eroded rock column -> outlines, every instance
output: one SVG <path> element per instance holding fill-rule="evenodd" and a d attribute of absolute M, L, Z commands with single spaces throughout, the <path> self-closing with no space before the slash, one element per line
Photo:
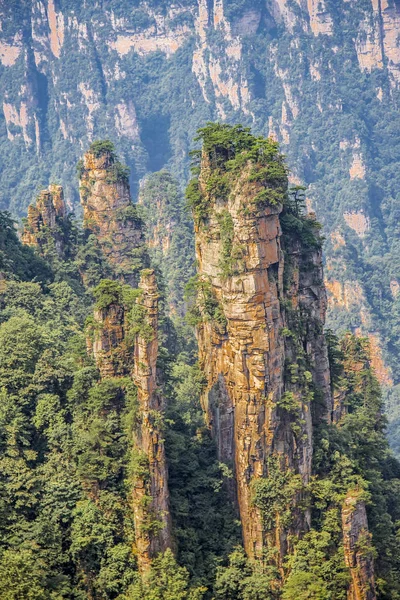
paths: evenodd
<path fill-rule="evenodd" d="M 64 258 L 66 243 L 69 241 L 65 239 L 66 233 L 66 215 L 67 215 L 62 186 L 53 184 L 49 188 L 40 192 L 35 204 L 30 205 L 28 208 L 27 220 L 22 235 L 22 240 L 24 244 L 38 248 L 42 254 L 49 250 L 48 246 L 49 242 L 54 243 L 54 247 L 59 258 Z"/>
<path fill-rule="evenodd" d="M 158 339 L 157 335 L 158 319 L 158 290 L 153 270 L 146 270 L 141 272 L 140 287 L 142 294 L 137 300 L 138 316 L 137 333 L 135 339 L 135 352 L 133 376 L 137 389 L 139 407 L 136 427 L 134 431 L 136 471 L 134 478 L 133 504 L 134 508 L 134 516 L 139 565 L 142 570 L 148 569 L 154 556 L 172 546 L 171 524 L 169 507 L 168 477 L 162 428 L 163 402 L 162 394 L 157 385 L 157 373 Z"/>
<path fill-rule="evenodd" d="M 226 177 L 218 149 L 203 153 L 198 185 L 199 195 L 198 207 L 207 207 L 207 215 L 196 219 L 196 255 L 198 263 L 197 304 L 199 315 L 197 330 L 201 367 L 207 379 L 202 401 L 210 428 L 217 443 L 220 460 L 233 468 L 236 484 L 236 497 L 242 525 L 245 550 L 249 556 L 260 558 L 269 550 L 277 551 L 273 559 L 283 574 L 283 560 L 290 548 L 289 533 L 298 536 L 308 530 L 310 523 L 309 511 L 302 507 L 306 486 L 310 479 L 312 455 L 312 403 L 315 386 L 319 388 L 329 414 L 331 405 L 327 353 L 322 329 L 326 302 L 323 286 L 320 250 L 309 250 L 283 240 L 280 219 L 282 204 L 275 201 L 259 201 L 260 197 L 264 198 L 265 184 L 256 180 L 255 169 L 264 168 L 249 161 Z M 313 276 L 301 282 L 300 275 L 305 254 L 308 261 L 314 262 Z M 293 256 L 291 273 L 285 277 L 284 249 Z M 229 190 L 218 194 L 218 179 L 222 176 L 229 181 Z M 305 313 L 313 317 L 309 328 L 302 325 Z"/>
<path fill-rule="evenodd" d="M 112 150 L 106 150 L 88 151 L 84 156 L 80 171 L 80 194 L 84 217 L 84 228 L 95 235 L 105 257 L 115 272 L 117 277 L 132 285 L 137 285 L 138 279 L 138 273 L 141 268 L 148 266 L 141 219 L 137 214 L 136 209 L 131 200 L 129 182 L 127 169 L 118 160 Z"/>

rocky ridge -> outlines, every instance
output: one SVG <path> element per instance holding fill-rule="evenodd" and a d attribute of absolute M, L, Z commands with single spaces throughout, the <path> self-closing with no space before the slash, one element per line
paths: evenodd
<path fill-rule="evenodd" d="M 210 206 L 205 222 L 196 221 L 196 251 L 199 279 L 199 298 L 204 295 L 204 306 L 200 306 L 201 320 L 197 328 L 200 362 L 208 382 L 203 394 L 203 403 L 209 424 L 217 442 L 220 458 L 234 469 L 237 498 L 242 523 L 245 548 L 250 556 L 260 557 L 265 549 L 279 540 L 279 566 L 288 550 L 287 545 L 288 528 L 279 525 L 279 514 L 274 515 L 275 526 L 266 529 L 262 512 L 254 503 L 254 486 L 264 477 L 273 477 L 276 466 L 297 479 L 299 490 L 310 481 L 313 444 L 312 438 L 311 395 L 304 374 L 299 373 L 299 347 L 305 347 L 310 377 L 322 390 L 326 406 L 326 418 L 330 420 L 331 406 L 328 360 L 322 330 L 326 304 L 323 282 L 320 250 L 307 253 L 304 258 L 300 243 L 290 244 L 285 248 L 292 278 L 284 284 L 285 261 L 280 220 L 282 205 L 277 202 L 257 208 L 257 196 L 264 191 L 263 185 L 254 181 L 250 163 L 238 174 L 230 174 L 230 193 L 223 199 L 214 193 L 209 184 L 223 168 L 214 165 L 219 149 L 203 152 L 199 182 L 199 193 Z M 308 315 L 306 331 L 316 331 L 312 336 L 305 333 L 293 344 L 295 334 L 288 329 L 301 314 Z M 292 532 L 304 531 L 307 527 L 308 515 L 299 511 Z M 302 260 L 315 263 L 314 269 L 302 269 Z M 215 312 L 210 315 L 206 305 L 215 301 Z M 223 270 L 226 259 L 232 260 L 229 272 Z M 288 309 L 283 308 L 286 300 Z"/>

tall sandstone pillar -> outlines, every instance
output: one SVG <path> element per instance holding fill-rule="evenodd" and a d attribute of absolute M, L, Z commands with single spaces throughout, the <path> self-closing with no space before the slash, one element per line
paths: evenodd
<path fill-rule="evenodd" d="M 169 506 L 168 477 L 163 435 L 159 425 L 164 410 L 162 394 L 157 385 L 158 325 L 158 290 L 153 270 L 146 270 L 141 272 L 140 287 L 142 294 L 137 301 L 139 310 L 143 311 L 145 327 L 141 327 L 135 337 L 133 379 L 137 387 L 139 409 L 137 426 L 134 433 L 137 457 L 141 467 L 135 478 L 133 498 L 136 539 L 141 570 L 146 570 L 150 565 L 152 557 L 170 547 L 172 542 Z"/>
<path fill-rule="evenodd" d="M 350 490 L 345 498 L 342 510 L 342 517 L 343 539 L 345 559 L 346 564 L 350 571 L 351 579 L 348 595 L 348 600 L 376 600 L 376 592 L 375 585 L 373 556 L 371 550 L 371 536 L 368 530 L 368 524 L 365 504 L 356 490 Z"/>
<path fill-rule="evenodd" d="M 168 474 L 162 430 L 162 422 L 164 407 L 163 397 L 157 383 L 158 327 L 158 300 L 159 296 L 154 271 L 148 269 L 141 272 L 139 294 L 133 306 L 124 304 L 122 296 L 115 282 L 108 282 L 113 288 L 115 297 L 109 304 L 95 310 L 92 337 L 88 341 L 89 351 L 93 353 L 102 378 L 131 376 L 136 386 L 138 408 L 133 430 L 132 462 L 134 466 L 132 490 L 131 494 L 135 529 L 135 537 L 139 567 L 143 572 L 148 569 L 154 556 L 172 546 L 171 522 L 169 508 Z"/>
<path fill-rule="evenodd" d="M 49 243 L 54 244 L 55 251 L 59 258 L 64 258 L 66 245 L 68 241 L 64 238 L 67 234 L 65 230 L 67 212 L 64 200 L 63 189 L 61 185 L 51 184 L 48 189 L 42 190 L 37 197 L 35 204 L 31 204 L 28 208 L 27 220 L 22 235 L 22 240 L 24 244 L 35 247 L 42 253 L 46 253 L 51 248 L 47 248 Z"/>
<path fill-rule="evenodd" d="M 84 219 L 84 228 L 95 235 L 103 253 L 118 278 L 132 285 L 137 285 L 139 269 L 147 265 L 142 223 L 131 200 L 129 182 L 127 169 L 118 160 L 113 150 L 105 148 L 89 150 L 84 156 L 80 169 L 80 195 Z"/>
<path fill-rule="evenodd" d="M 148 265 L 147 249 L 144 240 L 143 225 L 131 200 L 127 172 L 118 160 L 109 142 L 95 142 L 85 155 L 81 167 L 80 193 L 84 214 L 84 227 L 96 237 L 103 254 L 111 267 L 115 279 L 126 285 L 136 288 L 139 284 L 138 296 L 133 306 L 124 302 L 123 288 L 114 281 L 108 282 L 113 302 L 94 311 L 93 340 L 89 340 L 89 350 L 93 353 L 102 378 L 131 376 L 137 388 L 138 411 L 133 430 L 132 461 L 134 465 L 132 490 L 131 494 L 135 529 L 135 537 L 138 561 L 141 571 L 149 570 L 153 556 L 172 546 L 171 520 L 169 509 L 168 475 L 162 431 L 162 420 L 164 407 L 163 398 L 157 384 L 158 330 L 158 291 L 154 270 L 142 268 Z"/>
<path fill-rule="evenodd" d="M 201 398 L 208 422 L 217 444 L 220 460 L 232 466 L 236 483 L 236 498 L 241 520 L 245 550 L 249 556 L 259 558 L 269 550 L 279 550 L 274 561 L 282 570 L 284 557 L 290 548 L 289 533 L 298 536 L 309 528 L 310 514 L 302 506 L 304 486 L 310 481 L 313 442 L 312 437 L 312 409 L 313 389 L 317 388 L 325 403 L 325 418 L 330 420 L 331 404 L 327 351 L 323 334 L 326 300 L 322 277 L 321 251 L 319 246 L 305 247 L 298 235 L 286 240 L 282 233 L 281 221 L 282 203 L 265 200 L 266 183 L 257 181 L 257 172 L 266 166 L 248 159 L 240 168 L 228 170 L 224 156 L 227 152 L 215 148 L 203 150 L 198 184 L 197 206 L 202 210 L 200 218 L 194 207 L 198 272 L 197 291 L 197 306 L 200 316 L 197 329 L 201 367 L 208 381 Z M 287 186 L 286 176 L 271 183 L 271 189 Z M 276 501 L 269 502 L 267 486 L 273 487 Z M 280 155 L 272 148 L 272 161 L 281 165 Z M 307 220 L 308 230 L 313 231 L 313 221 Z M 225 182 L 224 186 L 218 186 L 218 178 Z"/>

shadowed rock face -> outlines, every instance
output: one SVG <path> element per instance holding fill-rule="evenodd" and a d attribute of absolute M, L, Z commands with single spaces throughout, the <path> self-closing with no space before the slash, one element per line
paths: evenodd
<path fill-rule="evenodd" d="M 248 210 L 262 188 L 261 184 L 249 181 L 249 170 L 246 166 L 239 175 L 232 175 L 229 196 L 223 200 L 207 191 L 207 183 L 212 173 L 207 157 L 203 155 L 199 184 L 200 190 L 211 206 L 206 223 L 196 225 L 196 253 L 201 294 L 209 294 L 218 310 L 218 318 L 213 319 L 201 308 L 201 321 L 197 328 L 201 366 L 208 381 L 202 399 L 209 425 L 217 442 L 220 460 L 233 467 L 236 483 L 235 493 L 241 519 L 246 553 L 259 558 L 267 548 L 278 548 L 277 564 L 281 568 L 284 556 L 289 551 L 288 532 L 299 536 L 309 528 L 310 515 L 300 507 L 303 486 L 310 480 L 313 445 L 312 436 L 312 395 L 309 385 L 312 380 L 324 397 L 326 409 L 321 418 L 331 419 L 330 377 L 326 346 L 322 330 L 325 316 L 326 298 L 322 275 L 321 250 L 304 248 L 299 240 L 283 237 L 280 219 L 282 206 L 270 204 L 256 210 Z M 283 499 L 281 509 L 267 518 L 257 503 L 257 486 L 261 478 L 273 480 L 278 472 L 283 473 L 286 482 L 291 481 L 296 489 Z M 224 220 L 230 223 L 230 256 L 235 258 L 231 272 L 223 273 L 223 258 L 227 253 L 227 241 L 220 227 Z M 292 513 L 291 524 L 282 524 L 281 513 L 290 504 Z"/>
<path fill-rule="evenodd" d="M 365 504 L 359 496 L 358 492 L 353 490 L 348 493 L 343 504 L 342 513 L 343 539 L 346 564 L 350 570 L 351 576 L 351 581 L 348 593 L 348 600 L 376 600 L 376 594 L 374 576 L 374 567 L 373 556 L 371 550 L 371 536 L 368 530 L 368 525 Z"/>
<path fill-rule="evenodd" d="M 122 172 L 123 167 L 111 154 L 107 152 L 97 157 L 89 151 L 84 157 L 84 163 L 80 183 L 80 193 L 84 216 L 84 228 L 96 235 L 103 253 L 118 277 L 133 285 L 137 285 L 138 279 L 138 269 L 147 266 L 143 256 L 145 252 L 142 224 L 131 201 L 129 184 L 126 175 Z"/>
<path fill-rule="evenodd" d="M 55 249 L 60 258 L 64 258 L 65 244 L 64 233 L 62 227 L 66 217 L 66 207 L 64 202 L 63 189 L 61 186 L 53 184 L 47 189 L 40 192 L 35 204 L 28 207 L 27 221 L 22 234 L 22 240 L 24 244 L 36 247 L 43 252 L 46 243 L 50 239 L 54 240 Z M 50 233 L 50 238 L 46 239 L 45 233 Z"/>

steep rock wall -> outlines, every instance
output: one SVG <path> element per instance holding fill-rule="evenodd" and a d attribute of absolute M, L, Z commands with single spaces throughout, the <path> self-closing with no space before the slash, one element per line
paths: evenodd
<path fill-rule="evenodd" d="M 132 367 L 132 359 L 125 340 L 125 325 L 126 311 L 122 304 L 113 303 L 108 306 L 94 311 L 94 317 L 93 338 L 88 338 L 88 347 L 89 351 L 94 357 L 102 378 L 122 376 L 128 374 Z"/>
<path fill-rule="evenodd" d="M 196 253 L 198 268 L 197 300 L 201 317 L 197 327 L 201 367 L 207 380 L 202 399 L 209 425 L 216 440 L 220 459 L 232 467 L 235 475 L 237 501 L 241 519 L 246 553 L 259 558 L 266 548 L 278 548 L 277 564 L 282 567 L 283 559 L 289 548 L 287 532 L 299 535 L 308 529 L 309 513 L 299 508 L 302 489 L 309 481 L 311 474 L 312 446 L 312 395 L 310 387 L 312 379 L 324 397 L 326 418 L 330 421 L 331 407 L 327 353 L 322 330 L 326 305 L 320 250 L 304 251 L 301 245 L 282 239 L 280 216 L 282 205 L 273 201 L 257 207 L 257 197 L 263 189 L 262 184 L 251 181 L 249 163 L 238 173 L 229 175 L 230 193 L 224 198 L 213 192 L 215 186 L 208 185 L 216 173 L 209 155 L 204 151 L 198 185 L 203 201 L 207 203 L 208 211 L 205 221 L 196 219 Z M 262 506 L 260 482 L 280 478 L 283 487 L 292 485 L 278 510 L 275 505 L 267 516 Z M 282 512 L 290 506 L 291 514 L 290 523 L 283 523 Z M 284 247 L 291 273 L 285 273 Z M 227 271 L 227 252 L 233 261 Z"/>
<path fill-rule="evenodd" d="M 141 466 L 136 475 L 134 484 L 133 499 L 136 541 L 140 566 L 142 570 L 148 569 L 154 556 L 172 546 L 171 520 L 169 509 L 168 475 L 163 436 L 161 429 L 163 406 L 162 394 L 157 384 L 157 371 L 158 339 L 157 335 L 158 321 L 158 291 L 154 271 L 142 271 L 140 282 L 141 295 L 137 301 L 139 306 L 143 309 L 147 327 L 146 331 L 140 330 L 135 337 L 135 356 L 133 372 L 133 380 L 137 386 L 139 407 L 138 420 L 134 433 L 136 448 Z"/>
<path fill-rule="evenodd" d="M 142 572 L 148 570 L 155 555 L 173 546 L 169 505 L 168 476 L 162 429 L 162 422 L 164 407 L 162 394 L 157 382 L 158 330 L 158 291 L 154 271 L 145 270 L 141 272 L 140 286 L 136 293 L 137 299 L 127 304 L 123 299 L 122 286 L 118 289 L 114 281 L 107 282 L 117 297 L 111 302 L 96 309 L 94 313 L 94 322 L 88 328 L 88 351 L 93 354 L 102 378 L 117 377 L 131 377 L 137 388 L 137 411 L 132 433 L 133 444 L 132 453 L 132 487 L 131 498 L 135 530 L 135 542 L 139 566 Z"/>

